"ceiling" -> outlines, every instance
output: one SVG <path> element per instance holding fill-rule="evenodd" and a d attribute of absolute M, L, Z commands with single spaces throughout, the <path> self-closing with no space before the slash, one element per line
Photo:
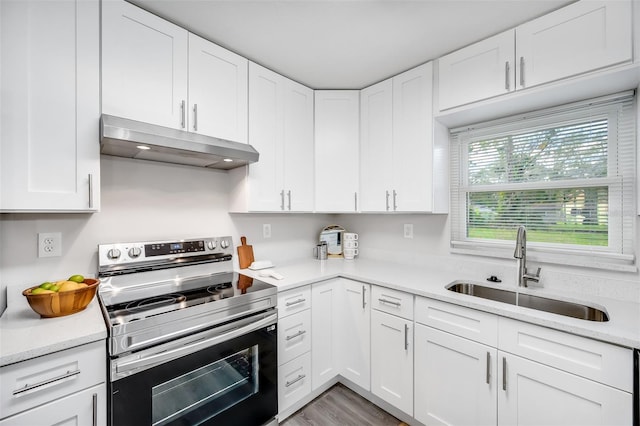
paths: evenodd
<path fill-rule="evenodd" d="M 129 1 L 251 60 L 314 89 L 360 89 L 484 38 L 516 26 L 522 23 L 573 2 L 569 0 L 353 0 L 346 1 L 312 0 L 129 0 Z"/>

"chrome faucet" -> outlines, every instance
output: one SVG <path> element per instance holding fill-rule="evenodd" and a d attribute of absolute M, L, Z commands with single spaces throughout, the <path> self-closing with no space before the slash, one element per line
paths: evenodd
<path fill-rule="evenodd" d="M 538 282 L 541 269 L 539 267 L 534 275 L 527 272 L 526 261 L 526 227 L 521 225 L 517 230 L 516 247 L 514 252 L 514 256 L 518 261 L 517 268 L 518 266 L 518 286 L 523 287 L 528 287 L 528 281 Z"/>

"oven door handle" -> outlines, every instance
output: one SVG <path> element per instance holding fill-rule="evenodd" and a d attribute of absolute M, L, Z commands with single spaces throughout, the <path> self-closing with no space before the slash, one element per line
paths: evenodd
<path fill-rule="evenodd" d="M 129 371 L 140 369 L 147 369 L 160 364 L 198 351 L 214 345 L 228 341 L 237 337 L 260 329 L 277 322 L 277 313 L 272 313 L 257 321 L 254 317 L 246 318 L 238 321 L 236 326 L 229 330 L 224 332 L 218 333 L 214 336 L 183 345 L 179 343 L 177 348 L 168 350 L 147 356 L 142 355 L 142 357 L 138 359 L 116 363 L 116 374 L 126 376 Z"/>

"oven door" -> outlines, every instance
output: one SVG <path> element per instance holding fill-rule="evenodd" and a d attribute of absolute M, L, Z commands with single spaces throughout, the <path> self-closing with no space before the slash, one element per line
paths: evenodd
<path fill-rule="evenodd" d="M 112 360 L 112 373 L 110 411 L 112 416 L 111 424 L 115 426 L 128 425 L 261 425 L 273 419 L 277 413 L 277 314 L 273 311 L 258 318 L 254 316 L 237 321 L 222 327 L 204 332 L 158 347 Z"/>

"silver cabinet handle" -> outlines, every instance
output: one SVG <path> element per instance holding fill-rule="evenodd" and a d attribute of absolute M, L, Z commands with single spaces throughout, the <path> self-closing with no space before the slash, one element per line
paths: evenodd
<path fill-rule="evenodd" d="M 487 352 L 486 355 L 486 384 L 490 384 L 490 352 Z"/>
<path fill-rule="evenodd" d="M 524 68 L 525 64 L 524 57 L 520 57 L 520 84 L 523 88 L 525 84 L 525 75 Z"/>
<path fill-rule="evenodd" d="M 185 128 L 186 111 L 185 108 L 185 100 L 182 100 L 181 103 L 181 128 Z"/>
<path fill-rule="evenodd" d="M 287 306 L 291 306 L 302 303 L 306 301 L 307 300 L 303 298 L 290 302 L 286 302 L 285 305 Z"/>
<path fill-rule="evenodd" d="M 196 131 L 197 131 L 197 104 L 194 104 L 193 109 L 193 116 L 194 114 L 193 121 L 193 130 Z"/>
<path fill-rule="evenodd" d="M 390 209 L 389 200 L 390 194 L 388 190 L 385 191 L 386 203 L 386 211 L 389 211 Z"/>
<path fill-rule="evenodd" d="M 287 381 L 285 385 L 285 387 L 288 387 L 301 380 L 305 378 L 307 376 L 303 374 L 301 374 L 296 377 L 296 378 L 291 381 Z"/>
<path fill-rule="evenodd" d="M 502 382 L 502 388 L 505 392 L 507 389 L 507 366 L 506 357 L 503 357 L 502 360 L 503 377 Z"/>
<path fill-rule="evenodd" d="M 291 211 L 291 190 L 289 190 L 287 194 L 288 198 L 288 210 Z"/>
<path fill-rule="evenodd" d="M 509 72 L 510 68 L 509 61 L 506 61 L 505 64 L 505 88 L 508 92 L 510 89 L 510 83 Z"/>
<path fill-rule="evenodd" d="M 74 371 L 69 371 L 59 376 L 39 382 L 32 385 L 27 384 L 23 387 L 19 389 L 12 391 L 14 396 L 34 389 L 43 386 L 72 377 L 79 375 L 81 372 L 79 369 Z"/>
<path fill-rule="evenodd" d="M 88 195 L 89 199 L 88 201 L 88 205 L 90 209 L 94 207 L 93 198 L 93 176 L 90 172 L 90 174 L 88 174 Z"/>
<path fill-rule="evenodd" d="M 354 211 L 358 212 L 358 203 L 357 192 L 354 192 Z"/>
<path fill-rule="evenodd" d="M 392 301 L 385 299 L 381 298 L 377 299 L 382 303 L 394 305 L 394 306 L 399 307 L 401 306 L 401 303 L 399 302 Z"/>
<path fill-rule="evenodd" d="M 409 327 L 406 323 L 405 326 L 405 340 L 404 347 L 405 351 L 408 350 L 408 344 L 409 346 L 408 339 L 408 333 Z"/>
<path fill-rule="evenodd" d="M 366 305 L 365 296 L 366 288 L 363 284 L 362 289 L 362 307 L 364 310 Z"/>
<path fill-rule="evenodd" d="M 97 393 L 92 394 L 92 424 L 93 426 L 97 426 L 98 422 L 97 419 L 97 413 L 98 409 L 97 405 Z"/>
<path fill-rule="evenodd" d="M 283 189 L 280 193 L 281 199 L 281 210 L 283 210 L 284 212 L 285 206 L 284 195 L 285 193 Z"/>
<path fill-rule="evenodd" d="M 396 190 L 393 190 L 393 211 L 397 211 L 397 194 Z"/>
<path fill-rule="evenodd" d="M 304 330 L 300 330 L 299 332 L 295 333 L 295 334 L 290 336 L 286 336 L 285 339 L 288 341 L 303 335 L 307 332 Z"/>

